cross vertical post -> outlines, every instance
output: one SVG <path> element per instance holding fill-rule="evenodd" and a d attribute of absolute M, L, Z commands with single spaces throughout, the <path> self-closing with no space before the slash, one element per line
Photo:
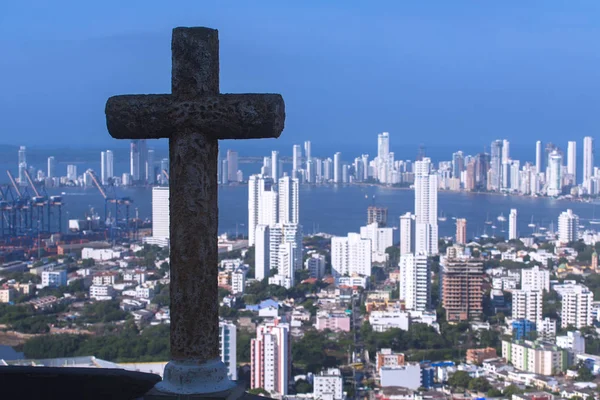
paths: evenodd
<path fill-rule="evenodd" d="M 285 117 L 285 105 L 279 94 L 219 94 L 219 52 L 218 31 L 207 28 L 174 28 L 172 40 L 172 94 L 154 95 L 128 95 L 111 97 L 106 104 L 107 127 L 112 136 L 119 139 L 169 138 L 170 176 L 170 240 L 171 278 L 170 284 L 171 308 L 171 323 L 170 332 L 171 360 L 165 368 L 163 381 L 155 388 L 160 393 L 179 395 L 211 395 L 227 393 L 236 385 L 227 378 L 227 369 L 220 359 L 219 336 L 217 271 L 218 259 L 218 187 L 217 174 L 218 140 L 278 137 L 283 129 Z"/>

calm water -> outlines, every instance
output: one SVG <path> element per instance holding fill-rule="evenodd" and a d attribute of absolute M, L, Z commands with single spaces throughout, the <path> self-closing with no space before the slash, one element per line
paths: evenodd
<path fill-rule="evenodd" d="M 351 231 L 357 231 L 366 221 L 366 208 L 372 204 L 388 207 L 388 225 L 398 227 L 398 219 L 401 214 L 414 209 L 414 192 L 410 190 L 402 190 L 371 186 L 325 186 L 319 187 L 301 186 L 300 195 L 300 219 L 306 233 L 318 231 L 341 235 Z M 481 235 L 487 226 L 487 235 L 494 233 L 491 227 L 485 224 L 486 219 L 490 219 L 497 228 L 496 235 L 507 228 L 507 223 L 498 222 L 497 218 L 501 213 L 507 218 L 511 208 L 516 208 L 519 214 L 518 223 L 519 234 L 524 236 L 533 230 L 527 226 L 532 220 L 536 223 L 548 227 L 553 221 L 555 228 L 558 214 L 570 207 L 579 215 L 583 222 L 594 217 L 600 218 L 600 206 L 595 213 L 595 206 L 590 204 L 543 198 L 459 193 L 439 192 L 439 211 L 447 217 L 447 221 L 439 223 L 440 236 L 449 236 L 455 233 L 453 217 L 468 219 L 468 237 Z M 247 233 L 247 185 L 227 186 L 219 188 L 219 232 L 235 232 L 237 227 L 239 233 Z M 66 204 L 62 209 L 68 213 L 68 218 L 82 217 L 92 206 L 102 215 L 104 211 L 104 200 L 95 188 L 63 188 L 48 191 L 51 194 L 66 193 L 64 200 Z M 134 208 L 138 208 L 140 218 L 151 218 L 151 188 L 117 188 L 117 196 L 130 196 L 134 201 Z"/>

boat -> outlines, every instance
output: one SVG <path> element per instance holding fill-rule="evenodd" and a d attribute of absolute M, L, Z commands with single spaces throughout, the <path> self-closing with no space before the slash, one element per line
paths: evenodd
<path fill-rule="evenodd" d="M 61 195 L 64 196 L 67 194 L 65 192 L 61 192 Z"/>
<path fill-rule="evenodd" d="M 440 214 L 439 218 L 438 216 L 438 221 L 443 222 L 445 222 L 447 219 L 443 212 L 443 210 Z"/>
<path fill-rule="evenodd" d="M 494 225 L 491 226 L 492 229 L 496 229 L 497 227 Z"/>
<path fill-rule="evenodd" d="M 533 221 L 533 215 L 532 215 L 530 224 L 528 224 L 528 227 L 533 228 L 535 228 L 536 225 L 535 224 Z"/>
<path fill-rule="evenodd" d="M 489 218 L 489 212 L 486 216 L 486 219 L 485 224 L 490 225 L 492 224 L 492 222 Z"/>
<path fill-rule="evenodd" d="M 581 229 L 585 229 L 585 226 L 583 225 L 579 225 L 578 228 Z"/>
<path fill-rule="evenodd" d="M 595 216 L 595 203 L 594 205 L 593 212 L 593 216 L 591 220 L 588 222 L 592 225 L 596 225 L 600 224 L 600 220 L 596 219 Z"/>
<path fill-rule="evenodd" d="M 539 229 L 542 231 L 546 231 L 548 229 L 545 227 L 540 227 Z"/>
<path fill-rule="evenodd" d="M 506 220 L 506 216 L 505 218 L 502 212 L 497 218 L 497 220 L 501 222 L 505 222 Z"/>

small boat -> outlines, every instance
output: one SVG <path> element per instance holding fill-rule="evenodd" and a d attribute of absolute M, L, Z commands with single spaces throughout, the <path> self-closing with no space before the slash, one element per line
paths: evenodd
<path fill-rule="evenodd" d="M 579 225 L 578 228 L 581 229 L 585 229 L 585 226 L 583 225 Z"/>
<path fill-rule="evenodd" d="M 496 229 L 497 227 L 494 225 L 491 226 L 492 229 Z"/>
<path fill-rule="evenodd" d="M 438 221 L 443 222 L 445 222 L 447 219 L 443 212 L 443 210 L 440 214 L 439 218 L 438 216 Z"/>
<path fill-rule="evenodd" d="M 456 217 L 451 217 L 452 220 L 456 220 Z"/>
<path fill-rule="evenodd" d="M 506 216 L 505 218 L 502 212 L 497 218 L 497 220 L 501 222 L 505 222 L 506 220 Z"/>
<path fill-rule="evenodd" d="M 490 225 L 492 224 L 492 222 L 489 218 L 489 212 L 486 216 L 486 219 L 485 224 Z"/>
<path fill-rule="evenodd" d="M 67 194 L 65 192 L 61 192 L 62 197 L 63 196 Z"/>
<path fill-rule="evenodd" d="M 545 227 L 540 227 L 539 229 L 542 231 L 546 231 L 548 229 Z"/>
<path fill-rule="evenodd" d="M 481 235 L 481 238 L 488 238 L 489 236 L 488 235 L 484 233 L 484 234 Z"/>
<path fill-rule="evenodd" d="M 600 224 L 600 220 L 590 220 L 589 223 L 593 225 L 597 225 Z"/>
<path fill-rule="evenodd" d="M 528 227 L 533 228 L 535 228 L 536 225 L 535 224 L 533 221 L 533 215 L 532 215 L 530 224 L 528 224 Z"/>

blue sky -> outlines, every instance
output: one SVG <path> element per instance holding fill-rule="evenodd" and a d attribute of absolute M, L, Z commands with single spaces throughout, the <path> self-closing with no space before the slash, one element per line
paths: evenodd
<path fill-rule="evenodd" d="M 417 1 L 235 1 L 29 1 L 0 1 L 0 144 L 51 146 L 114 146 L 104 123 L 104 102 L 113 94 L 169 92 L 170 86 L 170 32 L 174 26 L 207 26 L 219 29 L 221 48 L 221 92 L 280 92 L 285 97 L 287 113 L 286 129 L 281 139 L 250 145 L 265 147 L 286 146 L 308 139 L 324 146 L 375 145 L 377 132 L 390 131 L 393 147 L 423 143 L 429 146 L 455 144 L 482 146 L 496 138 L 508 138 L 513 144 L 532 145 L 535 140 L 553 141 L 566 148 L 566 142 L 595 134 L 600 124 L 600 17 L 600 2 L 596 1 Z"/>

